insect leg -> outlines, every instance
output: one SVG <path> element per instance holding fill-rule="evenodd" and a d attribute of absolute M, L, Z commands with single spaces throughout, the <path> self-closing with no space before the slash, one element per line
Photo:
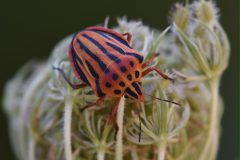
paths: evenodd
<path fill-rule="evenodd" d="M 119 129 L 118 125 L 116 121 L 116 116 L 115 115 L 117 111 L 118 106 L 120 101 L 120 98 L 117 98 L 117 99 L 112 107 L 110 114 L 110 121 L 111 119 L 113 123 L 115 128 L 115 138 L 116 140 L 116 136 Z"/>
<path fill-rule="evenodd" d="M 89 104 L 80 109 L 80 112 L 83 112 L 85 109 L 93 107 L 99 105 L 104 102 L 105 96 L 101 97 L 94 103 Z"/>
<path fill-rule="evenodd" d="M 167 79 L 173 82 L 174 82 L 174 79 L 165 74 L 165 73 L 154 67 L 151 67 L 149 68 L 144 71 L 143 70 L 142 76 L 144 76 L 149 73 L 153 71 L 156 71 L 159 75 L 165 79 Z"/>
<path fill-rule="evenodd" d="M 160 55 L 160 53 L 154 53 L 146 62 L 142 64 L 142 68 L 144 68 L 150 65 L 154 59 Z"/>
<path fill-rule="evenodd" d="M 88 85 L 83 83 L 79 84 L 72 84 L 68 78 L 67 77 L 64 71 L 63 70 L 63 69 L 55 67 L 53 67 L 53 69 L 59 71 L 60 73 L 66 81 L 73 89 L 77 89 L 82 88 L 87 86 Z"/>
<path fill-rule="evenodd" d="M 122 34 L 123 36 L 127 36 L 127 40 L 129 44 L 130 43 L 132 38 L 132 35 L 128 32 Z"/>

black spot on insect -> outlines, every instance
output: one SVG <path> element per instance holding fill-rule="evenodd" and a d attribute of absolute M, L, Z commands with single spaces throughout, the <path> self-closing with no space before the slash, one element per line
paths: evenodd
<path fill-rule="evenodd" d="M 121 72 L 123 72 L 123 73 L 127 71 L 126 67 L 122 66 L 123 67 L 120 67 Z"/>
<path fill-rule="evenodd" d="M 130 74 L 127 75 L 128 80 L 132 81 L 130 80 L 132 80 L 132 75 Z"/>
<path fill-rule="evenodd" d="M 131 67 L 134 67 L 134 63 L 135 62 L 131 61 L 129 63 Z"/>
<path fill-rule="evenodd" d="M 125 86 L 125 83 L 121 81 L 119 84 L 122 88 L 123 87 Z"/>
<path fill-rule="evenodd" d="M 107 88 L 111 88 L 112 85 L 108 82 L 106 82 L 105 85 Z"/>
<path fill-rule="evenodd" d="M 139 71 L 135 71 L 135 77 L 138 78 L 139 76 Z"/>
<path fill-rule="evenodd" d="M 139 95 L 142 95 L 141 89 L 139 87 L 136 82 L 133 82 L 132 85 L 135 89 Z"/>
<path fill-rule="evenodd" d="M 129 98 L 129 96 L 125 94 L 124 96 L 125 98 Z"/>
<path fill-rule="evenodd" d="M 133 92 L 130 88 L 128 88 L 124 91 L 126 91 L 126 93 L 129 93 L 127 94 L 134 98 L 137 99 L 138 99 L 138 95 Z"/>
<path fill-rule="evenodd" d="M 117 80 L 119 76 L 118 75 L 114 73 L 112 76 L 112 79 L 116 81 Z"/>
<path fill-rule="evenodd" d="M 121 94 L 121 90 L 117 89 L 115 91 L 114 89 L 114 93 L 118 95 Z"/>

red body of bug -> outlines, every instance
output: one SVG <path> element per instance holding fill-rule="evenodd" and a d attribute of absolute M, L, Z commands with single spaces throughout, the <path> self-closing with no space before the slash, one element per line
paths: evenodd
<path fill-rule="evenodd" d="M 164 78 L 172 80 L 170 78 L 159 70 L 153 67 L 148 67 L 148 66 L 154 58 L 158 56 L 158 54 L 154 54 L 149 60 L 143 63 L 143 55 L 139 52 L 130 47 L 131 35 L 130 33 L 121 34 L 109 29 L 101 27 L 88 27 L 82 31 L 78 32 L 73 38 L 69 48 L 69 56 L 71 63 L 73 69 L 75 74 L 83 83 L 79 85 L 74 85 L 69 82 L 66 77 L 63 71 L 58 68 L 54 68 L 59 70 L 70 85 L 74 88 L 80 88 L 86 86 L 90 86 L 99 98 L 96 103 L 89 104 L 83 109 L 102 103 L 105 97 L 117 97 L 116 103 L 113 107 L 111 114 L 111 116 L 114 122 L 117 129 L 117 125 L 115 121 L 115 114 L 118 103 L 121 97 L 125 96 L 136 100 L 142 102 L 144 101 L 144 97 L 141 85 L 141 78 L 148 73 L 154 70 Z"/>

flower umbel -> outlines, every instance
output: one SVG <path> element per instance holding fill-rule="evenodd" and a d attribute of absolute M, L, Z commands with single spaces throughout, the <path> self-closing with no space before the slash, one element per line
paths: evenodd
<path fill-rule="evenodd" d="M 47 62 L 38 62 L 32 61 L 26 64 L 6 85 L 4 99 L 4 108 L 9 119 L 11 138 L 13 147 L 18 159 L 23 160 L 36 160 L 40 159 L 59 160 L 88 160 L 92 159 L 105 160 L 147 160 L 151 159 L 158 160 L 189 160 L 212 160 L 216 159 L 220 130 L 220 123 L 223 107 L 223 101 L 219 92 L 220 79 L 228 64 L 230 49 L 226 34 L 219 22 L 218 10 L 212 1 L 199 0 L 185 5 L 177 3 L 171 15 L 171 24 L 162 31 L 150 28 L 139 21 L 129 21 L 125 18 L 118 18 L 118 26 L 112 28 L 121 33 L 130 32 L 133 36 L 131 44 L 133 48 L 143 53 L 146 61 L 155 51 L 162 54 L 150 65 L 166 71 L 171 71 L 171 76 L 175 78 L 175 84 L 163 79 L 153 72 L 142 78 L 143 89 L 146 94 L 144 103 L 139 103 L 130 99 L 122 99 L 117 114 L 120 131 L 115 139 L 114 126 L 111 122 L 109 114 L 115 99 L 109 98 L 99 106 L 80 112 L 81 108 L 87 104 L 95 102 L 98 98 L 90 87 L 73 90 L 58 71 L 52 69 L 52 66 L 62 68 L 72 83 L 79 83 L 73 72 L 67 55 L 68 49 L 72 36 L 67 37 L 56 46 Z M 170 102 L 161 101 L 157 98 L 166 99 Z M 179 102 L 179 106 L 171 102 Z"/>

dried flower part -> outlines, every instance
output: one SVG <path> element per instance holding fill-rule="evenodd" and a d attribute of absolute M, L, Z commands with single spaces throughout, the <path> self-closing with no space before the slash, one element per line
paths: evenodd
<path fill-rule="evenodd" d="M 72 36 L 67 37 L 57 45 L 46 62 L 29 62 L 6 84 L 4 98 L 4 108 L 8 116 L 12 143 L 15 152 L 19 160 L 63 159 L 72 160 L 86 160 L 93 159 L 102 160 L 106 159 L 127 160 L 146 160 L 150 159 L 167 160 L 175 159 L 179 160 L 198 159 L 203 160 L 208 159 L 212 160 L 216 159 L 219 138 L 220 122 L 223 109 L 223 103 L 219 91 L 221 75 L 227 66 L 230 52 L 230 46 L 226 34 L 219 23 L 215 6 L 212 1 L 205 1 L 201 0 L 183 6 L 178 4 L 173 12 L 173 24 L 162 31 L 155 30 L 145 25 L 140 21 L 129 21 L 125 18 L 118 19 L 118 26 L 113 28 L 120 33 L 129 32 L 133 35 L 132 44 L 133 48 L 142 52 L 147 60 L 155 51 L 162 54 L 150 65 L 166 71 L 173 70 L 171 76 L 175 77 L 175 84 L 163 79 L 153 72 L 142 78 L 142 84 L 145 94 L 145 102 L 141 104 L 130 99 L 123 100 L 119 107 L 118 114 L 118 121 L 121 125 L 122 131 L 115 141 L 113 125 L 109 119 L 109 113 L 114 102 L 115 98 L 109 98 L 100 106 L 80 112 L 80 108 L 98 99 L 90 87 L 74 90 L 66 82 L 60 73 L 52 69 L 52 65 L 62 68 L 72 83 L 79 83 L 72 70 L 67 55 L 69 46 Z M 169 102 L 162 101 L 157 98 L 168 100 Z M 177 101 L 181 106 L 173 104 Z"/>
<path fill-rule="evenodd" d="M 191 14 L 190 10 L 188 5 L 184 6 L 181 4 L 177 3 L 176 5 L 175 3 L 175 8 L 173 10 L 171 17 L 171 21 L 176 23 L 176 24 L 181 30 L 185 31 L 187 28 L 190 22 Z"/>
<path fill-rule="evenodd" d="M 193 8 L 195 11 L 195 13 L 198 19 L 199 20 L 203 23 L 208 24 L 206 25 L 213 26 L 218 20 L 218 10 L 215 5 L 215 4 L 212 0 L 208 1 L 204 0 L 200 0 L 193 3 Z"/>
<path fill-rule="evenodd" d="M 132 21 L 128 22 L 126 17 L 121 18 L 117 18 L 118 26 L 114 28 L 117 31 L 124 33 L 128 32 L 132 34 L 132 47 L 137 50 L 144 54 L 145 56 L 149 53 L 150 47 L 153 42 L 154 37 L 153 36 L 153 32 L 145 25 L 140 21 Z"/>

